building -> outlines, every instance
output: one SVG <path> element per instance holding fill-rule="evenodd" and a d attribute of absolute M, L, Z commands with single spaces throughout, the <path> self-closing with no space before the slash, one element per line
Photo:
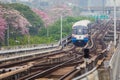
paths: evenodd
<path fill-rule="evenodd" d="M 108 0 L 107 2 L 106 0 L 106 5 L 104 6 L 114 6 L 114 1 L 112 0 Z M 120 0 L 116 0 L 116 6 L 120 6 Z"/>
<path fill-rule="evenodd" d="M 80 0 L 79 2 L 79 6 L 82 7 L 87 7 L 88 5 L 88 0 Z"/>

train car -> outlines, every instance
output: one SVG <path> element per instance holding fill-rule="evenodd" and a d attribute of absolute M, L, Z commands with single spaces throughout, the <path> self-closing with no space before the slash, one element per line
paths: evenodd
<path fill-rule="evenodd" d="M 90 25 L 90 21 L 88 20 L 83 20 L 79 21 L 74 24 L 73 23 L 72 30 L 72 40 L 71 38 L 72 43 L 76 45 L 77 46 L 85 46 L 89 39 L 89 35 L 88 32 L 89 34 L 88 27 L 89 23 Z"/>

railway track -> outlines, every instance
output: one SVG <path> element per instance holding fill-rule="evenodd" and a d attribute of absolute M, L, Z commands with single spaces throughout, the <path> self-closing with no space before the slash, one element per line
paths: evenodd
<path fill-rule="evenodd" d="M 105 29 L 105 31 L 104 32 L 102 30 L 94 36 L 95 38 L 94 40 L 96 39 L 97 41 L 93 41 L 94 42 L 94 44 L 92 48 L 93 50 L 91 54 L 96 54 L 96 49 L 101 49 L 101 47 L 98 48 L 98 45 L 103 45 L 104 46 L 106 45 L 100 44 L 100 42 L 103 38 L 100 36 L 102 32 L 102 34 L 104 33 L 105 34 L 106 31 L 108 30 L 106 29 L 107 27 L 105 26 L 105 27 L 103 27 L 102 29 Z M 79 70 L 76 70 L 75 65 L 73 69 L 70 71 L 66 75 L 61 76 L 59 79 L 62 80 L 64 79 L 65 80 L 66 79 L 66 80 L 71 78 L 80 71 Z M 43 74 L 40 73 L 38 73 L 32 76 L 32 77 L 29 77 L 29 78 L 23 78 L 27 80 L 34 80 L 34 79 L 38 78 L 38 75 L 39 77 L 43 77 L 51 73 L 48 71 L 47 72 L 49 72 L 49 73 L 46 73 L 46 75 L 43 76 Z M 56 66 L 54 70 L 56 71 Z M 72 77 L 70 77 L 72 75 Z M 94 53 L 93 52 L 94 51 Z M 53 69 L 53 67 L 52 68 Z M 52 71 L 52 72 L 54 72 Z M 105 48 L 105 47 L 104 47 Z M 93 48 L 94 48 L 94 49 Z M 103 48 L 102 48 L 103 49 Z M 81 57 L 82 58 L 82 57 Z M 68 61 L 69 62 L 69 61 Z M 76 66 L 77 66 L 77 65 Z M 61 66 L 62 67 L 62 66 Z M 58 68 L 57 69 L 58 69 Z M 50 69 L 51 70 L 51 69 Z M 45 71 L 46 72 L 46 71 Z M 48 77 L 47 78 L 48 78 Z"/>
<path fill-rule="evenodd" d="M 10 62 L 12 61 L 5 62 L 0 64 L 0 68 L 6 68 L 15 66 L 19 66 L 20 64 L 24 64 L 23 65 L 32 61 L 36 60 L 45 59 L 43 58 L 47 59 L 45 58 L 52 56 L 61 55 L 63 52 L 63 54 L 67 52 L 67 51 L 71 51 L 73 46 L 71 46 L 67 49 L 69 50 L 60 50 L 62 49 L 50 52 L 47 52 L 43 54 L 40 54 L 36 56 L 33 55 L 31 58 L 24 59 L 20 60 L 22 59 L 18 60 L 20 59 Z"/>
<path fill-rule="evenodd" d="M 100 30 L 99 28 L 100 31 L 91 37 L 91 41 L 93 45 L 92 45 L 88 47 L 90 50 L 90 54 L 96 54 L 94 56 L 100 55 L 94 59 L 93 57 L 93 60 L 96 60 L 97 61 L 99 57 L 99 60 L 101 56 L 100 53 L 104 53 L 106 51 L 105 48 L 106 50 L 106 45 L 103 40 L 104 37 L 106 32 L 110 26 L 107 25 L 111 23 L 109 22 L 107 22 L 104 27 L 103 26 Z M 75 78 L 75 75 L 79 74 L 80 75 L 81 74 L 82 76 L 82 70 L 81 72 L 82 67 L 81 69 L 75 69 L 61 78 L 61 80 L 71 80 L 74 76 Z M 89 64 L 87 63 L 89 67 L 87 69 L 91 70 L 93 68 L 90 66 L 95 66 L 95 61 L 94 64 L 92 60 Z M 101 26 L 104 25 L 103 23 Z M 77 67 L 81 68 L 79 66 Z M 103 34 L 102 36 L 100 35 Z M 84 71 L 85 73 L 85 68 Z M 103 55 L 102 57 L 104 57 Z M 78 64 L 80 65 L 82 64 Z M 89 68 L 90 67 L 92 68 Z"/>
<path fill-rule="evenodd" d="M 90 60 L 91 60 L 88 64 L 90 68 L 88 69 L 91 70 L 95 65 L 93 66 L 94 63 L 97 63 L 97 61 L 103 58 L 104 56 L 100 53 L 105 53 L 102 51 L 105 51 L 106 47 L 106 45 L 103 40 L 104 36 L 108 30 L 108 29 L 110 22 L 104 23 L 98 26 L 95 26 L 98 28 L 95 28 L 100 30 L 95 30 L 97 31 L 93 34 L 92 34 L 90 43 L 88 43 L 88 45 L 83 48 L 73 47 L 72 48 L 65 51 L 66 50 L 59 51 L 48 53 L 47 53 L 44 55 L 36 57 L 26 60 L 22 61 L 18 61 L 13 63 L 4 64 L 0 65 L 0 68 L 7 68 L 17 66 L 24 66 L 24 67 L 23 71 L 22 68 L 19 70 L 22 70 L 12 75 L 4 77 L 0 76 L 0 79 L 9 80 L 13 79 L 14 80 L 32 80 L 44 78 L 49 78 L 57 80 L 69 80 L 71 79 L 80 73 L 81 75 L 86 72 L 85 71 L 81 72 L 82 70 L 81 68 L 85 69 L 86 66 L 80 67 L 80 69 L 76 69 L 80 66 L 85 64 L 83 56 L 84 55 L 82 49 L 87 48 L 91 49 L 90 50 Z M 68 68 L 68 71 L 64 72 L 58 74 L 58 73 L 66 69 L 67 70 Z M 13 72 L 11 71 L 5 72 L 8 73 Z M 4 71 L 2 74 L 6 74 L 5 73 Z M 102 58 L 100 57 L 102 56 Z"/>
<path fill-rule="evenodd" d="M 59 63 L 61 62 L 59 61 L 63 62 L 66 60 L 64 59 L 70 58 L 75 56 L 76 55 L 72 55 L 71 52 L 73 49 L 71 49 L 73 48 L 69 49 L 69 51 L 61 50 L 63 51 L 53 52 L 52 52 L 49 54 L 38 57 L 33 58 L 22 61 L 18 61 L 13 63 L 3 64 L 5 65 L 0 65 L 1 68 L 6 68 L 6 69 L 9 68 L 10 69 L 10 67 L 19 66 L 23 66 L 24 68 L 24 65 L 28 65 L 29 66 L 28 64 L 32 63 L 32 66 L 31 67 L 39 64 L 44 65 L 46 64 L 42 64 L 45 63 L 46 63 L 46 61 L 50 62 L 47 64 L 46 65 L 50 65 L 54 64 L 52 65 Z M 5 73 L 9 73 L 9 71 L 12 72 L 12 71 L 13 70 L 9 70 L 5 72 L 5 69 L 2 70 L 4 71 L 1 71 L 1 75 L 3 73 L 4 76 Z M 55 63 L 56 60 L 60 60 L 56 62 Z M 2 77 L 2 76 L 0 76 L 0 80 Z M 42 61 L 44 62 L 39 62 Z M 51 58 L 52 57 L 54 58 Z"/>
<path fill-rule="evenodd" d="M 23 79 L 29 80 L 33 80 L 39 77 L 43 77 L 56 70 L 64 66 L 64 65 L 69 63 L 79 58 L 82 58 L 82 56 L 78 55 L 80 56 L 76 57 L 64 62 L 64 63 L 59 64 L 53 67 L 48 69 L 41 72 L 41 71 L 36 72 L 36 73 L 31 75 L 31 74 L 26 76 L 22 78 L 19 79 L 21 80 L 25 80 Z"/>

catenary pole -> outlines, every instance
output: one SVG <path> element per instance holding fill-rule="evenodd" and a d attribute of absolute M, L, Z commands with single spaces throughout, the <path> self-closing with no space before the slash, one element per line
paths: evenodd
<path fill-rule="evenodd" d="M 116 0 L 114 0 L 114 48 L 116 45 Z"/>

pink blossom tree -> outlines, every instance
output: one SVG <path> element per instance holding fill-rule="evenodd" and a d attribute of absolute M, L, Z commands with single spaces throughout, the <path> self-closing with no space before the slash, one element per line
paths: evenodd
<path fill-rule="evenodd" d="M 50 24 L 51 20 L 49 16 L 44 12 L 38 9 L 32 9 L 37 15 L 41 17 L 44 22 L 45 26 L 48 26 Z"/>
<path fill-rule="evenodd" d="M 18 30 L 22 33 L 20 34 L 29 34 L 29 28 L 28 30 L 27 26 L 31 26 L 31 25 L 26 18 L 25 18 L 21 15 L 20 14 L 18 11 L 14 10 L 12 10 L 8 11 L 5 15 L 7 15 L 5 17 L 8 24 L 11 28 L 14 28 L 14 30 Z"/>
<path fill-rule="evenodd" d="M 31 26 L 31 25 L 27 19 L 25 18 L 24 17 L 21 13 L 13 9 L 7 9 L 2 6 L 0 6 L 0 40 L 2 44 L 5 40 L 5 44 L 6 43 L 8 42 L 6 38 L 5 39 L 5 35 L 7 35 L 9 33 L 9 36 L 13 37 L 11 36 L 15 37 L 13 38 L 16 39 L 16 36 L 20 34 L 24 35 L 29 34 L 29 30 L 27 26 Z M 9 28 L 9 32 L 8 31 Z"/>
<path fill-rule="evenodd" d="M 4 20 L 1 16 L 0 19 L 0 40 L 4 40 L 4 36 L 6 28 L 6 23 L 5 18 Z"/>

